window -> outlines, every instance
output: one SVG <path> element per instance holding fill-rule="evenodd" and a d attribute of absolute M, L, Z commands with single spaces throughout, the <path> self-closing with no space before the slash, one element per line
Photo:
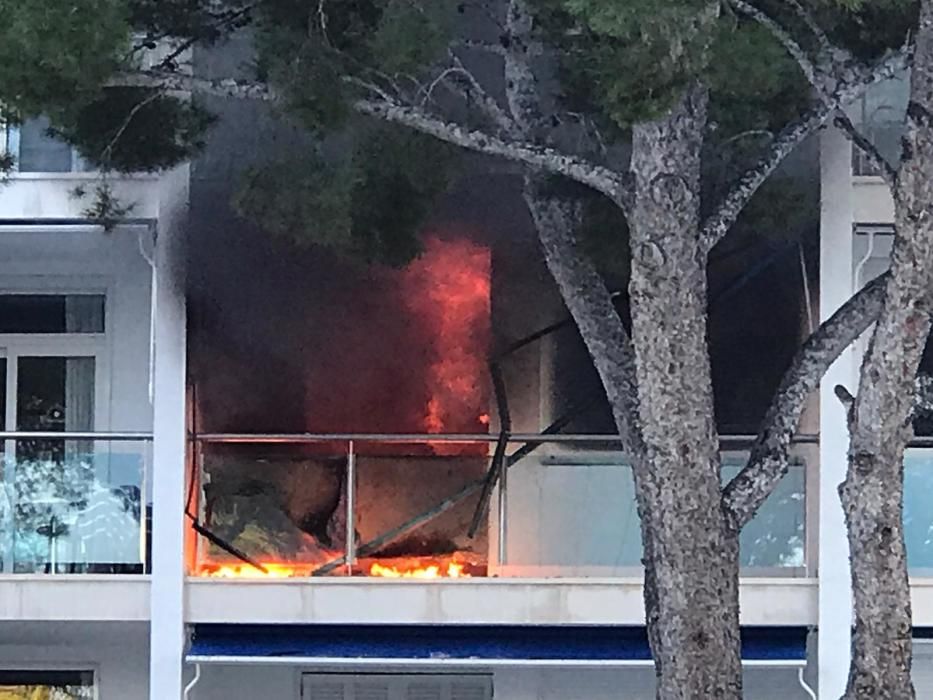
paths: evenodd
<path fill-rule="evenodd" d="M 0 334 L 9 333 L 33 334 L 38 333 L 104 333 L 104 318 L 105 296 L 96 294 L 8 294 L 0 296 Z"/>
<path fill-rule="evenodd" d="M 46 173 L 59 172 L 80 172 L 89 170 L 88 166 L 73 147 L 49 134 L 49 120 L 44 117 L 27 120 L 16 126 L 9 125 L 6 129 L 6 151 L 13 154 L 16 162 L 15 167 L 19 172 L 42 172 Z"/>
<path fill-rule="evenodd" d="M 861 131 L 878 149 L 887 160 L 895 165 L 900 161 L 901 141 L 904 130 L 904 123 L 909 95 L 909 82 L 904 75 L 888 80 L 869 87 L 856 104 L 854 118 Z M 875 163 L 858 148 L 853 148 L 853 174 L 857 176 L 871 176 L 879 174 Z"/>
<path fill-rule="evenodd" d="M 106 425 L 106 410 L 104 310 L 105 296 L 98 294 L 0 294 L 0 396 L 3 400 L 0 429 L 8 432 L 87 433 Z M 104 465 L 96 442 L 82 439 L 62 439 L 48 437 L 0 440 L 0 573 L 20 573 L 71 571 L 76 563 L 93 559 L 94 540 L 86 534 L 85 520 L 99 490 Z M 138 561 L 138 547 L 123 554 L 110 545 L 105 561 Z M 121 528 L 131 546 L 135 524 L 130 523 Z"/>
<path fill-rule="evenodd" d="M 90 671 L 59 670 L 55 671 L 27 670 L 6 670 L 0 672 L 0 700 L 91 700 L 94 696 L 94 674 Z"/>
<path fill-rule="evenodd" d="M 373 674 L 305 674 L 302 678 L 302 700 L 493 700 L 492 676 L 480 674 L 466 675 Z"/>

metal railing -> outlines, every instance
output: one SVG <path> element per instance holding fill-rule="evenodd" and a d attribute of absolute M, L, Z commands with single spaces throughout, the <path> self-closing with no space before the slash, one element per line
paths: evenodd
<path fill-rule="evenodd" d="M 342 569 L 351 575 L 360 558 L 375 554 L 442 516 L 471 497 L 481 496 L 474 513 L 474 528 L 496 490 L 495 527 L 489 531 L 496 535 L 496 565 L 500 570 L 510 564 L 509 542 L 510 506 L 508 471 L 536 451 L 546 446 L 552 450 L 547 462 L 554 466 L 562 455 L 572 464 L 574 455 L 609 453 L 601 466 L 628 468 L 617 435 L 517 433 L 506 436 L 507 450 L 503 450 L 501 468 L 497 469 L 495 445 L 501 442 L 503 436 L 492 434 L 468 434 L 316 433 L 286 434 L 206 433 L 191 436 L 193 461 L 188 501 L 190 505 L 205 481 L 205 461 L 211 451 L 222 450 L 228 459 L 239 447 L 252 446 L 258 449 L 315 448 L 314 456 L 326 455 L 344 460 L 342 514 L 346 539 L 343 554 L 315 564 L 308 573 L 317 576 L 330 574 Z M 415 513 L 408 513 L 406 520 L 357 543 L 358 503 L 356 488 L 360 482 L 359 461 L 379 457 L 379 450 L 388 450 L 381 457 L 390 458 L 405 451 L 399 447 L 409 446 L 425 457 L 436 449 L 438 459 L 456 445 L 476 448 L 472 453 L 486 465 L 484 474 L 451 489 L 447 496 Z M 213 531 L 211 523 L 202 522 L 204 508 L 189 511 L 195 530 L 212 544 L 257 570 L 265 572 L 264 564 L 254 553 L 246 552 Z M 756 439 L 751 434 L 720 437 L 723 451 L 733 453 L 747 450 Z M 795 438 L 796 445 L 815 445 L 818 441 L 818 436 L 807 434 Z M 801 521 L 806 519 L 805 492 L 799 494 Z M 223 469 L 215 466 L 211 481 L 223 478 Z"/>
<path fill-rule="evenodd" d="M 0 471 L 0 573 L 145 573 L 149 566 L 149 498 L 153 433 L 138 431 L 0 431 Z"/>

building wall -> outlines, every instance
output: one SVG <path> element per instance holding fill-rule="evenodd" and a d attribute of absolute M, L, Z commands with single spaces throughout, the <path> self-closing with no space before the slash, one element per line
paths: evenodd
<path fill-rule="evenodd" d="M 109 234 L 93 227 L 7 228 L 0 226 L 0 292 L 106 290 L 108 297 L 106 328 L 108 339 L 110 372 L 109 423 L 94 426 L 99 431 L 151 431 L 151 405 L 149 399 L 149 370 L 151 270 L 139 248 L 151 250 L 151 236 L 146 226 L 121 227 Z"/>
<path fill-rule="evenodd" d="M 147 625 L 138 623 L 3 623 L 0 627 L 0 668 L 16 670 L 25 669 L 41 670 L 72 669 L 77 670 L 94 669 L 98 688 L 97 700 L 144 700 L 148 698 L 147 675 L 149 649 Z"/>

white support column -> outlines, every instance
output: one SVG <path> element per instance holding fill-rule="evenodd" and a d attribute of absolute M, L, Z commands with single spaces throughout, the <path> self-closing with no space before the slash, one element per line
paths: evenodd
<path fill-rule="evenodd" d="M 150 700 L 181 700 L 183 689 L 184 620 L 184 519 L 186 432 L 185 404 L 186 356 L 185 252 L 184 235 L 186 224 L 188 169 L 183 168 L 167 176 L 160 205 L 159 228 L 155 251 L 155 314 L 153 427 L 154 433 L 152 488 L 153 510 L 149 696 Z"/>
<path fill-rule="evenodd" d="M 820 391 L 819 562 L 818 666 L 819 670 L 819 698 L 839 698 L 845 690 L 850 658 L 852 608 L 847 535 L 838 489 L 846 474 L 848 439 L 846 415 L 841 403 L 834 394 L 834 387 L 841 383 L 854 393 L 858 367 L 855 349 L 849 348 L 831 367 L 823 379 Z M 821 177 L 820 318 L 825 321 L 854 293 L 853 270 L 853 192 L 850 143 L 839 130 L 832 128 L 823 132 L 821 147 Z"/>

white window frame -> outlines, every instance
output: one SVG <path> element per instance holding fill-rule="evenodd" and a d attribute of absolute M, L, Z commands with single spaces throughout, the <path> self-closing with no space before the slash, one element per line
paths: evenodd
<path fill-rule="evenodd" d="M 112 285 L 100 278 L 86 278 L 31 276 L 10 279 L 8 284 L 0 286 L 0 297 L 23 295 L 44 296 L 95 295 L 104 297 L 104 331 L 99 333 L 0 333 L 0 356 L 7 358 L 6 393 L 6 422 L 0 429 L 9 431 L 16 430 L 16 361 L 18 357 L 92 357 L 95 362 L 95 387 L 94 432 L 107 432 L 110 427 L 111 383 L 110 357 L 111 353 Z"/>
<path fill-rule="evenodd" d="M 41 357 L 92 358 L 95 362 L 94 376 L 95 382 L 94 431 L 105 432 L 109 425 L 109 367 L 105 333 L 97 334 L 76 333 L 64 334 L 0 334 L 0 357 L 6 358 L 6 422 L 2 429 L 15 432 L 18 418 L 17 394 L 18 382 L 18 361 L 20 357 Z"/>
<path fill-rule="evenodd" d="M 18 410 L 18 361 L 20 357 L 89 357 L 94 359 L 94 416 L 93 431 L 106 433 L 110 425 L 110 392 L 111 378 L 109 336 L 110 305 L 112 296 L 106 286 L 102 289 L 100 285 L 74 286 L 72 281 L 54 278 L 25 280 L 18 285 L 0 287 L 0 296 L 31 295 L 59 296 L 73 294 L 91 294 L 104 296 L 104 332 L 97 333 L 0 333 L 0 355 L 5 361 L 5 375 L 0 378 L 5 384 L 5 422 L 0 426 L 0 430 L 13 431 L 17 430 Z M 6 440 L 3 445 L 5 454 L 14 455 L 16 450 L 16 440 Z M 99 447 L 95 441 L 93 450 L 97 451 Z"/>

